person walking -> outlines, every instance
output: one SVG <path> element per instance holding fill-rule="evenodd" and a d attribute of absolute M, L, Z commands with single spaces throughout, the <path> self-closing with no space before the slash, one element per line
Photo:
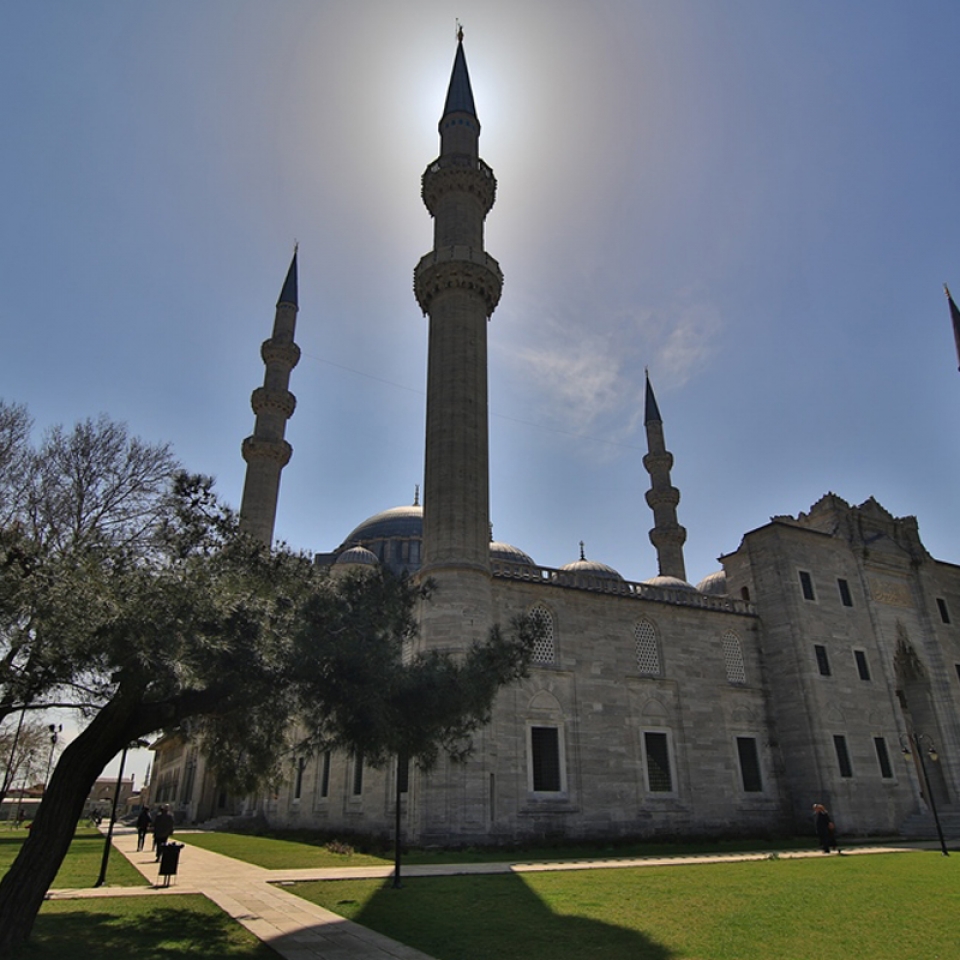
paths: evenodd
<path fill-rule="evenodd" d="M 139 852 L 143 850 L 146 835 L 150 830 L 152 823 L 148 808 L 144 805 L 139 814 L 136 823 L 138 838 L 137 851 Z"/>
<path fill-rule="evenodd" d="M 826 807 L 820 803 L 815 803 L 813 806 L 815 825 L 819 843 L 824 853 L 830 854 L 831 848 L 839 849 L 836 843 L 835 825 Z"/>
<path fill-rule="evenodd" d="M 174 819 L 172 815 L 169 811 L 169 807 L 164 804 L 155 818 L 153 824 L 156 852 L 156 859 L 159 863 L 162 853 L 162 848 L 167 842 L 174 831 Z"/>

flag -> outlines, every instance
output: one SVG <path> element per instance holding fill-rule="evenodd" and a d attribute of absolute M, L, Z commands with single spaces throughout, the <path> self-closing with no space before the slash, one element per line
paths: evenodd
<path fill-rule="evenodd" d="M 953 329 L 954 336 L 958 359 L 958 369 L 960 369 L 960 311 L 954 301 L 946 284 L 944 284 L 944 288 L 949 304 Z"/>

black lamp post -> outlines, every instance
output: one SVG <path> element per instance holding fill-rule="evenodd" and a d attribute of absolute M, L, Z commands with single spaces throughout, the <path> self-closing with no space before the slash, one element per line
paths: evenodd
<path fill-rule="evenodd" d="M 106 837 L 100 872 L 99 876 L 94 886 L 101 887 L 105 882 L 118 803 L 121 789 L 126 756 L 128 748 L 138 748 L 147 746 L 147 740 L 137 740 L 124 745 L 121 755 L 121 759 L 116 787 Z"/>
<path fill-rule="evenodd" d="M 62 732 L 62 725 L 49 724 L 48 728 L 50 732 L 50 744 L 51 744 L 46 773 L 44 781 L 44 792 L 49 781 L 53 758 L 58 741 L 60 732 Z"/>
<path fill-rule="evenodd" d="M 924 757 L 923 740 L 927 743 L 926 752 L 932 761 L 936 761 L 938 756 L 932 740 L 923 733 L 906 734 L 906 744 L 901 734 L 900 739 L 903 755 L 908 759 L 911 755 L 911 745 L 915 748 L 925 786 L 926 794 L 935 823 L 943 856 L 949 856 L 946 845 Z"/>

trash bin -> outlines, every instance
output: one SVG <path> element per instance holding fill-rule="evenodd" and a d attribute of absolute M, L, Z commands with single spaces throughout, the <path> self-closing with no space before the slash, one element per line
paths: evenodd
<path fill-rule="evenodd" d="M 171 877 L 177 875 L 180 853 L 184 844 L 172 842 L 167 842 L 162 846 L 160 858 L 159 875 L 164 877 L 164 886 L 169 886 Z"/>

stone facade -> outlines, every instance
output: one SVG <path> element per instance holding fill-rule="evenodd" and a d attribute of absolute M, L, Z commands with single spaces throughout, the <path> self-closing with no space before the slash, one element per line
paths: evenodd
<path fill-rule="evenodd" d="M 438 588 L 421 613 L 421 641 L 426 649 L 457 650 L 519 614 L 532 614 L 545 626 L 529 679 L 500 691 L 490 724 L 475 737 L 473 756 L 462 764 L 443 761 L 433 772 L 368 769 L 357 756 L 291 756 L 288 781 L 275 794 L 247 800 L 246 811 L 262 813 L 273 825 L 385 834 L 392 830 L 397 776 L 404 777 L 402 820 L 407 839 L 424 844 L 506 843 L 537 838 L 605 838 L 810 832 L 813 803 L 830 806 L 842 833 L 896 834 L 910 818 L 925 817 L 932 801 L 950 817 L 960 790 L 960 567 L 933 560 L 922 547 L 914 518 L 896 519 L 871 499 L 857 508 L 830 494 L 804 514 L 778 517 L 745 535 L 737 550 L 721 558 L 723 569 L 694 587 L 685 581 L 682 528 L 660 411 L 647 381 L 647 469 L 660 575 L 644 583 L 627 583 L 611 568 L 584 558 L 559 570 L 542 568 L 514 546 L 489 542 L 486 327 L 503 283 L 498 264 L 483 250 L 483 224 L 495 198 L 496 180 L 478 154 L 479 127 L 460 43 L 440 128 L 441 152 L 422 177 L 423 198 L 435 222 L 434 250 L 422 258 L 414 274 L 415 294 L 430 323 L 424 505 L 385 511 L 360 524 L 339 548 L 321 556 L 331 566 L 379 563 L 434 579 Z M 269 355 L 283 379 L 266 387 L 285 392 L 293 353 Z M 276 485 L 265 504 L 244 501 L 243 515 L 273 517 Z M 282 441 L 282 419 L 257 429 L 275 445 Z M 180 790 L 199 820 L 207 807 Z"/>

